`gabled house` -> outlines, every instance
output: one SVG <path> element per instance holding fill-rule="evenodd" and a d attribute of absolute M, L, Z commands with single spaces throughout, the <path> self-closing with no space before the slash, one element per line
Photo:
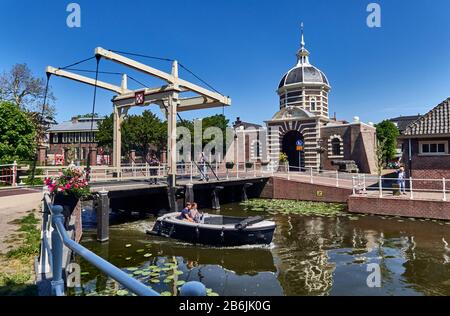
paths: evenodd
<path fill-rule="evenodd" d="M 450 97 L 427 113 L 408 125 L 400 137 L 403 142 L 403 162 L 411 177 L 425 179 L 441 179 L 443 178 L 450 179 Z"/>

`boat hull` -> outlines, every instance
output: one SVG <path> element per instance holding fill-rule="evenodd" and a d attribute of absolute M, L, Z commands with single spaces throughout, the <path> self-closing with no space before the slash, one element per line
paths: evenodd
<path fill-rule="evenodd" d="M 195 244 L 200 244 L 218 246 L 234 246 L 268 244 L 272 242 L 276 224 L 262 225 L 255 227 L 250 226 L 240 230 L 235 228 L 227 227 L 229 225 L 213 227 L 210 225 L 194 224 L 186 222 L 161 219 L 159 218 L 150 234 L 167 237 Z"/>

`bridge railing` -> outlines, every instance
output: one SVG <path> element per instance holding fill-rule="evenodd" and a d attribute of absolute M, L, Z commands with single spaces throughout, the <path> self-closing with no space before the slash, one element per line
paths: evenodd
<path fill-rule="evenodd" d="M 16 162 L 12 163 L 14 164 L 6 164 L 0 165 L 0 184 L 1 184 L 9 186 L 13 186 L 13 187 L 17 185 L 17 166 L 18 166 Z"/>
<path fill-rule="evenodd" d="M 167 179 L 167 166 L 163 164 L 156 166 L 151 166 L 146 163 L 144 164 L 130 164 L 124 165 L 119 168 L 108 166 L 92 166 L 90 173 L 90 182 L 106 182 L 115 181 L 153 179 Z M 68 168 L 68 166 L 63 167 L 59 166 L 38 166 L 35 170 L 42 170 L 42 172 L 36 172 L 35 178 L 43 180 L 50 177 L 57 177 L 61 172 L 63 170 Z M 22 176 L 18 179 L 23 180 L 29 176 Z"/>
<path fill-rule="evenodd" d="M 177 178 L 180 179 L 190 180 L 190 182 L 201 180 L 206 176 L 210 180 L 228 180 L 246 178 L 250 178 L 263 177 L 272 174 L 272 171 L 268 169 L 267 164 L 253 163 L 249 166 L 248 163 L 235 163 L 231 169 L 227 168 L 227 164 L 224 162 L 213 162 L 204 164 L 200 162 L 177 163 Z"/>
<path fill-rule="evenodd" d="M 41 251 L 39 261 L 39 269 L 38 273 L 46 273 L 51 272 L 52 276 L 51 287 L 53 296 L 65 296 L 65 285 L 63 275 L 63 255 L 64 247 L 66 247 L 81 257 L 133 293 L 140 296 L 159 296 L 159 293 L 151 289 L 139 281 L 131 277 L 123 271 L 71 239 L 64 225 L 63 207 L 59 205 L 52 205 L 48 192 L 45 192 L 43 200 L 43 217 L 41 239 Z M 204 285 L 198 282 L 188 282 L 181 288 L 180 292 L 182 296 L 206 296 L 206 289 Z"/>

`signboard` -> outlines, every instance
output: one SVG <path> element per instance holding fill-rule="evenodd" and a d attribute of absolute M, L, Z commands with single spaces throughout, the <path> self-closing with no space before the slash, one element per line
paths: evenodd
<path fill-rule="evenodd" d="M 316 194 L 317 197 L 323 197 L 324 196 L 323 191 L 317 191 Z"/>
<path fill-rule="evenodd" d="M 138 105 L 143 105 L 145 102 L 145 91 L 139 91 L 141 92 L 136 92 L 135 95 L 135 104 Z"/>
<path fill-rule="evenodd" d="M 299 151 L 303 151 L 304 146 L 304 142 L 302 140 L 298 140 L 296 143 L 296 150 Z"/>

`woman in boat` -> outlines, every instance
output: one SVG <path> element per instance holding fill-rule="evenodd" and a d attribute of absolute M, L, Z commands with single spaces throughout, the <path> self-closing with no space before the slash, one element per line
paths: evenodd
<path fill-rule="evenodd" d="M 181 211 L 179 217 L 178 215 L 177 219 L 185 221 L 193 222 L 193 220 L 191 216 L 190 217 L 190 212 L 192 208 L 193 205 L 189 202 L 187 204 L 186 202 L 186 207 Z"/>
<path fill-rule="evenodd" d="M 197 223 L 201 223 L 203 215 L 198 211 L 198 207 L 197 203 L 193 203 L 190 212 L 190 216 L 196 224 Z"/>

